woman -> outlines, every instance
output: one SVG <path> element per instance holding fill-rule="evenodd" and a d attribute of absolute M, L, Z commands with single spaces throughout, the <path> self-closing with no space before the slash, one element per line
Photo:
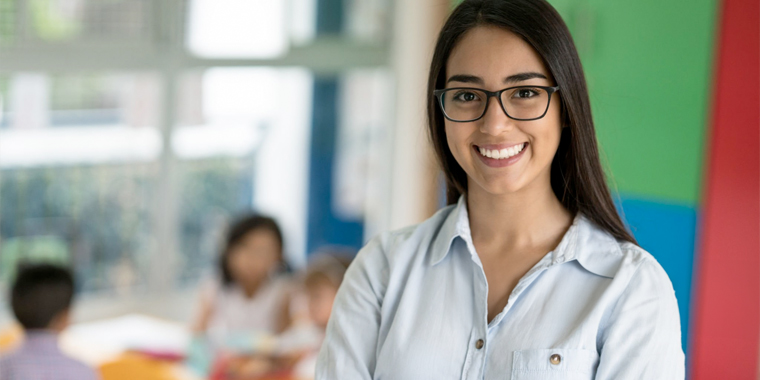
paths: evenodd
<path fill-rule="evenodd" d="M 250 215 L 239 220 L 231 226 L 227 237 L 226 244 L 219 261 L 221 278 L 207 289 L 201 301 L 201 312 L 195 327 L 197 332 L 208 332 L 212 335 L 220 337 L 229 336 L 238 332 L 260 332 L 273 334 L 282 332 L 289 323 L 288 307 L 290 287 L 287 279 L 283 274 L 286 265 L 283 256 L 283 240 L 280 228 L 272 218 L 258 215 Z"/>
<path fill-rule="evenodd" d="M 544 0 L 466 0 L 450 16 L 439 36 L 430 70 L 428 115 L 431 138 L 447 179 L 449 206 L 419 225 L 381 235 L 363 248 L 348 271 L 338 294 L 318 364 L 317 379 L 683 379 L 684 369 L 678 311 L 673 289 L 665 272 L 652 256 L 636 245 L 616 212 L 600 164 L 585 79 L 571 36 L 557 12 Z"/>

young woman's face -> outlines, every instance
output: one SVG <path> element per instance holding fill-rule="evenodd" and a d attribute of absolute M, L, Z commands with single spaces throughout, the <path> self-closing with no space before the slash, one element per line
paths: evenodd
<path fill-rule="evenodd" d="M 507 117 L 496 98 L 490 98 L 486 113 L 481 119 L 471 122 L 460 122 L 444 121 L 448 145 L 454 157 L 468 176 L 468 192 L 481 191 L 496 195 L 503 195 L 550 185 L 551 163 L 559 145 L 561 130 L 559 97 L 554 93 L 544 118 L 530 121 L 518 121 Z M 492 26 L 479 26 L 467 32 L 453 49 L 446 66 L 446 88 L 469 87 L 493 91 L 515 86 L 554 86 L 553 79 L 537 52 L 524 40 L 512 32 Z M 534 96 L 530 91 L 516 93 L 508 91 L 506 96 L 517 98 Z M 458 101 L 468 101 L 475 98 L 471 95 L 459 95 Z"/>
<path fill-rule="evenodd" d="M 232 247 L 228 259 L 230 273 L 234 281 L 243 286 L 256 284 L 262 279 L 269 274 L 271 270 L 275 268 L 280 259 L 281 253 L 281 247 L 279 241 L 274 233 L 265 229 L 258 229 L 247 233 L 238 243 Z"/>

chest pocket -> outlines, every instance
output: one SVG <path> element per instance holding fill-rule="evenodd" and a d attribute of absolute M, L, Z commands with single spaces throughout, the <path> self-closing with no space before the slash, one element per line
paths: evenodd
<path fill-rule="evenodd" d="M 590 380 L 594 379 L 599 360 L 599 356 L 595 350 L 575 349 L 531 349 L 533 350 L 514 351 L 513 356 L 513 362 L 511 380 Z"/>

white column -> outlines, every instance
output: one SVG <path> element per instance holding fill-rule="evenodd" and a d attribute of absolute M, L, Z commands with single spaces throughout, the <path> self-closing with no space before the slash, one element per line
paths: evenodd
<path fill-rule="evenodd" d="M 277 88 L 269 88 L 267 94 L 276 94 L 278 109 L 270 124 L 266 126 L 266 134 L 255 156 L 254 183 L 254 209 L 275 218 L 283 231 L 286 248 L 285 252 L 290 263 L 297 268 L 303 268 L 306 262 L 307 226 L 308 216 L 309 162 L 311 131 L 312 80 L 309 72 L 301 69 L 281 69 L 276 72 L 278 76 Z"/>
<path fill-rule="evenodd" d="M 394 93 L 395 121 L 385 142 L 386 146 L 379 149 L 386 154 L 377 155 L 376 159 L 383 161 L 387 169 L 385 173 L 374 174 L 386 179 L 377 182 L 383 189 L 373 189 L 367 210 L 366 237 L 371 237 L 382 231 L 395 229 L 421 222 L 433 213 L 437 204 L 435 179 L 437 171 L 426 129 L 426 86 L 430 62 L 438 33 L 451 7 L 450 0 L 396 0 L 394 10 L 391 61 L 396 87 Z"/>

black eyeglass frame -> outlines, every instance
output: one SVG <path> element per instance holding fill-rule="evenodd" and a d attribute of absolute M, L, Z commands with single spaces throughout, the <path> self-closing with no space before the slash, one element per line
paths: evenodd
<path fill-rule="evenodd" d="M 543 118 L 546 114 L 550 105 L 552 96 L 554 93 L 559 91 L 559 86 L 549 87 L 551 86 L 537 86 L 516 86 L 510 87 L 497 91 L 493 92 L 478 88 L 470 87 L 458 87 L 434 90 L 434 95 L 438 100 L 438 104 L 445 118 L 453 122 L 459 122 L 463 123 L 476 121 L 481 119 L 487 111 L 491 97 L 496 97 L 505 115 L 511 119 L 519 121 L 528 121 L 537 120 Z M 548 99 L 546 107 L 543 113 L 539 116 L 535 118 L 524 119 L 512 117 L 507 111 L 501 98 L 502 93 L 508 90 L 519 89 L 521 88 L 529 89 L 540 88 L 546 91 L 548 95 Z M 453 119 L 447 115 L 443 101 L 443 94 L 446 92 L 453 90 L 476 90 L 486 94 L 486 103 L 482 114 L 477 118 L 469 120 L 457 120 Z"/>

